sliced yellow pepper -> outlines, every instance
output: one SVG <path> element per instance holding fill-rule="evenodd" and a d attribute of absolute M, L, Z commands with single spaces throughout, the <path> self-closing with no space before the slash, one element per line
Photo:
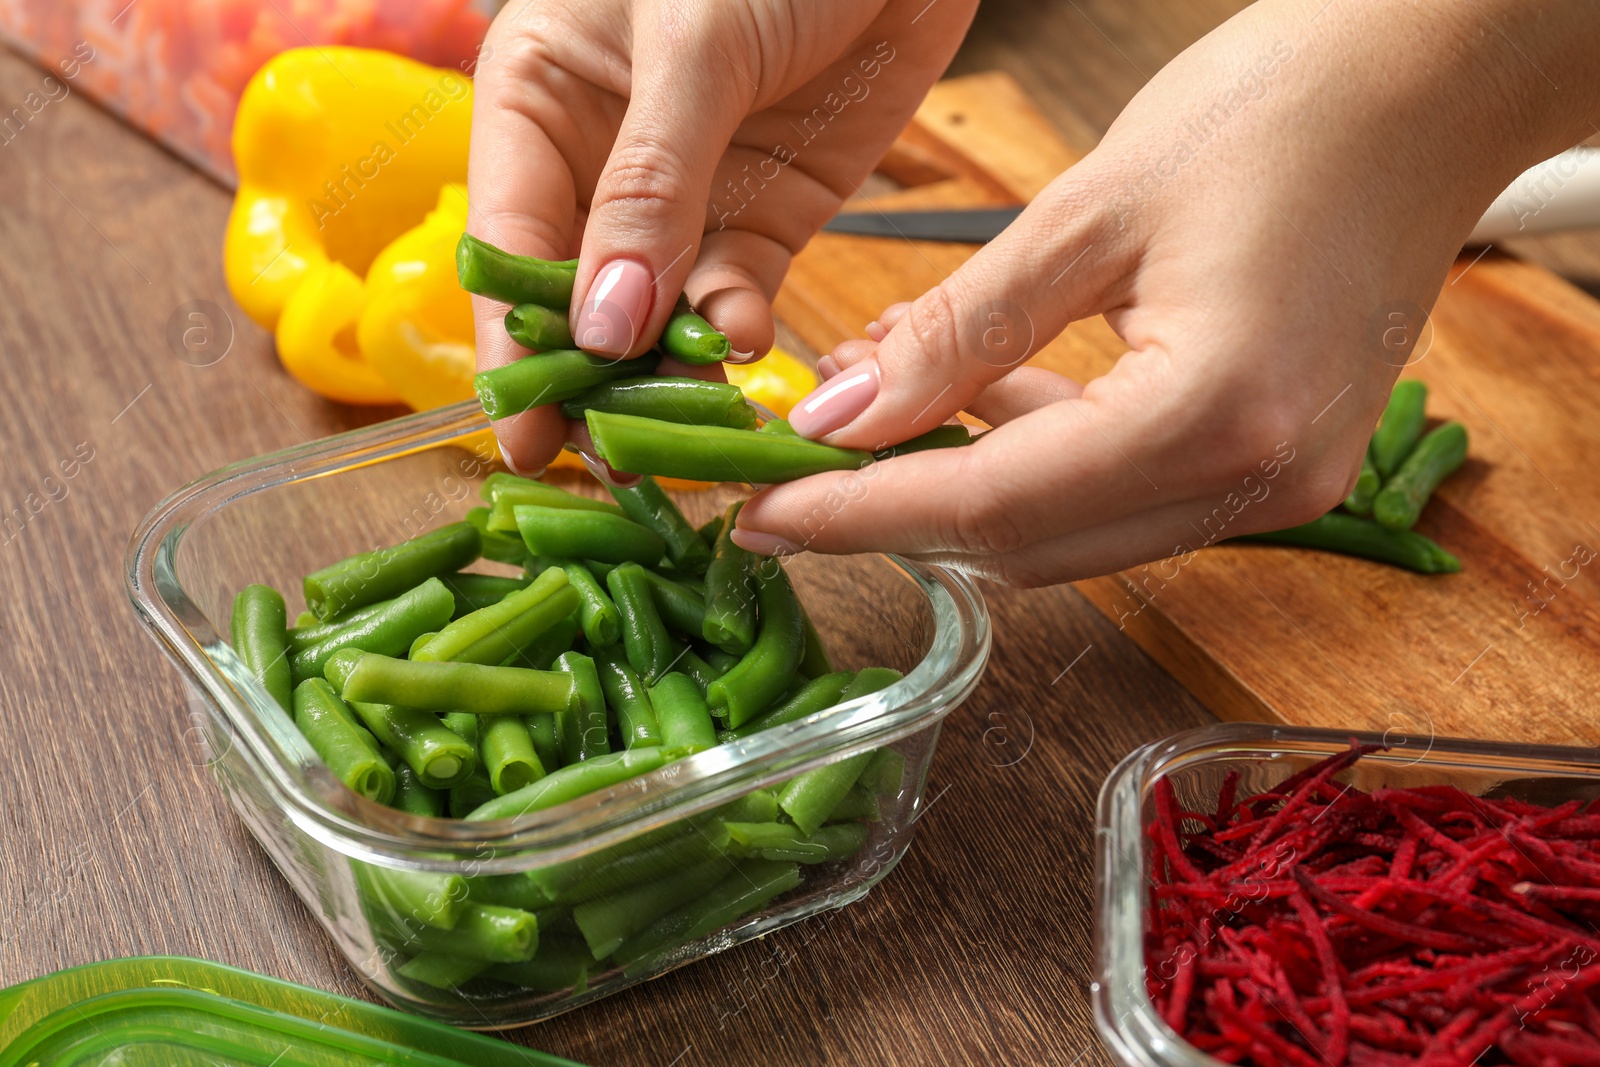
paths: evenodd
<path fill-rule="evenodd" d="M 728 382 L 741 388 L 749 399 L 763 406 L 781 418 L 786 418 L 794 406 L 818 385 L 818 377 L 811 367 L 781 348 L 774 346 L 762 360 L 751 364 L 724 364 Z"/>
<path fill-rule="evenodd" d="M 275 331 L 279 357 L 286 370 L 314 392 L 331 399 L 352 404 L 394 404 L 403 397 L 360 353 L 355 328 L 367 299 L 361 279 L 339 262 L 327 261 L 312 269 L 303 279 L 284 306 Z"/>

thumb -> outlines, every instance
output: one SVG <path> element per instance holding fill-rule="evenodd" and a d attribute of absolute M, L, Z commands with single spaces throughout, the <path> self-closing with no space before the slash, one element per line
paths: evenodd
<path fill-rule="evenodd" d="M 939 426 L 1041 348 L 1072 321 L 1121 301 L 1119 289 L 1132 264 L 1131 240 L 1096 203 L 1087 184 L 1064 175 L 1038 196 L 1015 222 L 942 283 L 917 299 L 883 336 L 874 353 L 832 376 L 795 407 L 788 420 L 799 434 L 847 447 L 876 450 Z"/>
<path fill-rule="evenodd" d="M 755 85 L 749 74 L 735 67 L 716 43 L 718 37 L 739 39 L 728 24 L 735 16 L 730 5 L 702 5 L 702 10 L 687 15 L 666 5 L 644 4 L 636 9 L 631 96 L 612 151 L 596 184 L 585 226 L 572 317 L 576 345 L 592 352 L 619 357 L 634 356 L 648 349 L 662 331 L 693 264 L 704 232 L 714 172 L 755 96 Z"/>

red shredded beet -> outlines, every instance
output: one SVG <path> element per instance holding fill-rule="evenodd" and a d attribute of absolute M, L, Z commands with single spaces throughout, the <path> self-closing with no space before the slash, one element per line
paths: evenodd
<path fill-rule="evenodd" d="M 1154 786 L 1155 817 L 1148 828 L 1151 887 L 1146 949 L 1146 984 L 1153 1003 L 1172 1030 L 1223 1062 L 1260 1067 L 1600 1067 L 1600 805 L 1571 801 L 1553 808 L 1511 799 L 1485 799 L 1448 785 L 1361 791 L 1334 779 L 1378 746 L 1352 748 L 1301 771 L 1267 793 L 1240 797 L 1238 774 L 1226 777 L 1214 812 L 1185 811 L 1165 778 Z"/>

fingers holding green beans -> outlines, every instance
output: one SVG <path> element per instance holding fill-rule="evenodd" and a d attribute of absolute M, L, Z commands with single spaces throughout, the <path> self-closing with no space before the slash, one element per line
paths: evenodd
<path fill-rule="evenodd" d="M 1416 443 L 1399 467 L 1383 486 L 1373 501 L 1373 518 L 1380 526 L 1391 531 L 1405 531 L 1414 525 L 1427 501 L 1444 478 L 1461 466 L 1465 459 L 1468 446 L 1468 435 L 1464 425 L 1452 421 L 1439 426 Z"/>
<path fill-rule="evenodd" d="M 268 585 L 254 584 L 245 587 L 235 598 L 231 619 L 231 633 L 233 648 L 270 696 L 286 711 L 292 710 L 292 681 L 289 657 L 289 641 L 286 606 L 282 595 Z"/>
<path fill-rule="evenodd" d="M 536 407 L 563 402 L 605 382 L 652 373 L 660 357 L 648 354 L 632 360 L 596 356 L 579 350 L 565 349 L 542 352 L 478 374 L 474 378 L 474 388 L 485 412 L 491 420 L 500 420 Z"/>
<path fill-rule="evenodd" d="M 509 253 L 471 235 L 463 234 L 455 250 L 459 285 L 468 292 L 510 304 L 536 303 L 550 308 L 565 308 L 570 304 L 578 260 L 550 261 Z"/>
<path fill-rule="evenodd" d="M 692 365 L 706 365 L 726 360 L 731 350 L 727 337 L 715 329 L 702 317 L 694 312 L 686 300 L 680 298 L 673 314 L 666 324 L 660 339 L 661 348 L 681 362 Z"/>
<path fill-rule="evenodd" d="M 562 403 L 562 411 L 567 418 L 582 419 L 590 409 L 692 425 L 713 425 L 747 429 L 755 425 L 756 413 L 738 387 L 724 382 L 711 382 L 690 378 L 656 375 L 615 380 L 593 387 Z"/>

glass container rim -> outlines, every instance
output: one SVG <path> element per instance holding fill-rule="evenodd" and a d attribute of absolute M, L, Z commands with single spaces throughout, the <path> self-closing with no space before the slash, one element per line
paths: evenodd
<path fill-rule="evenodd" d="M 305 833 L 346 855 L 387 866 L 480 873 L 516 870 L 561 861 L 699 812 L 822 763 L 887 744 L 937 723 L 972 692 L 987 664 L 992 638 L 987 608 L 973 580 L 953 570 L 887 555 L 879 556 L 927 597 L 934 631 L 928 651 L 900 681 L 881 691 L 748 738 L 687 757 L 646 775 L 541 812 L 481 824 L 410 815 L 359 797 L 335 780 L 183 587 L 176 570 L 176 555 L 189 528 L 251 495 L 464 441 L 489 429 L 488 421 L 475 401 L 463 401 L 253 457 L 215 470 L 171 492 L 146 515 L 130 538 L 124 561 L 126 591 L 142 622 L 182 672 L 220 711 L 233 743 L 276 806 Z"/>

